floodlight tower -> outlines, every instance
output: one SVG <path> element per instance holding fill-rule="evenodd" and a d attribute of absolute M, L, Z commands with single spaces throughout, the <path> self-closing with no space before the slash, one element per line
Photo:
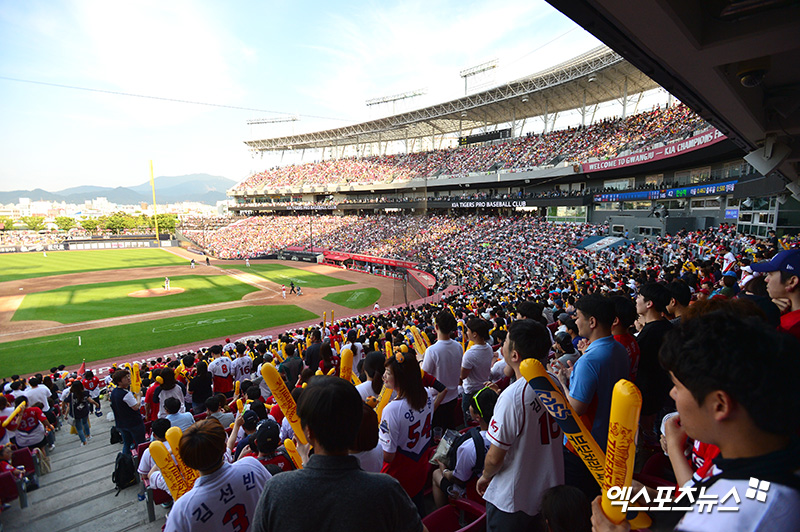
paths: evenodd
<path fill-rule="evenodd" d="M 386 103 L 392 103 L 392 114 L 395 114 L 395 105 L 397 101 L 413 98 L 427 93 L 427 88 L 420 89 L 409 91 L 403 93 L 366 100 L 365 105 L 369 107 Z"/>
<path fill-rule="evenodd" d="M 290 122 L 298 121 L 299 117 L 296 115 L 292 115 L 290 116 L 258 119 L 248 120 L 247 123 L 249 125 L 253 125 L 268 124 Z"/>
<path fill-rule="evenodd" d="M 465 93 L 465 97 L 468 93 L 468 79 L 473 76 L 498 68 L 499 59 L 494 59 L 485 63 L 460 71 L 460 76 L 464 79 Z"/>

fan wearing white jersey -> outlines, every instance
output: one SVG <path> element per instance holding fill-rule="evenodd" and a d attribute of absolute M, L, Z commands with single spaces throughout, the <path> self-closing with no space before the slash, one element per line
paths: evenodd
<path fill-rule="evenodd" d="M 233 360 L 231 365 L 232 367 L 233 379 L 240 382 L 249 379 L 252 371 L 252 359 L 246 351 L 247 347 L 243 344 L 237 344 L 236 352 L 238 357 L 234 360 Z"/>
<path fill-rule="evenodd" d="M 545 364 L 550 348 L 550 338 L 544 325 L 529 319 L 514 321 L 509 328 L 507 338 L 503 345 L 503 357 L 514 371 L 517 380 L 499 396 L 489 427 L 488 436 L 491 446 L 485 457 L 483 473 L 477 484 L 477 490 L 487 502 L 487 532 L 526 530 L 547 530 L 539 512 L 542 494 L 549 488 L 564 483 L 564 467 L 561 430 L 545 409 L 535 392 L 521 375 L 520 364 L 524 359 L 534 358 Z"/>
<path fill-rule="evenodd" d="M 188 467 L 198 470 L 200 474 L 192 489 L 176 501 L 167 518 L 164 532 L 215 532 L 221 530 L 234 530 L 238 532 L 248 532 L 257 503 L 267 481 L 271 476 L 264 466 L 253 457 L 246 457 L 230 464 L 225 460 L 226 434 L 221 424 L 215 419 L 206 419 L 198 422 L 188 428 L 181 438 L 179 448 L 180 456 Z"/>
<path fill-rule="evenodd" d="M 384 462 L 381 472 L 386 473 L 397 479 L 420 510 L 423 503 L 423 490 L 428 474 L 429 465 L 426 459 L 431 442 L 432 424 L 436 391 L 424 388 L 419 365 L 414 354 L 405 346 L 400 346 L 404 352 L 399 350 L 395 356 L 389 358 L 386 363 L 386 370 L 383 377 L 385 386 L 397 392 L 397 398 L 389 403 L 383 410 L 379 433 L 380 443 L 384 452 Z"/>

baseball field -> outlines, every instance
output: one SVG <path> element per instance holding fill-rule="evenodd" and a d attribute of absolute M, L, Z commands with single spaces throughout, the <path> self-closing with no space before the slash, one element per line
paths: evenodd
<path fill-rule="evenodd" d="M 304 326 L 321 321 L 322 313 L 334 311 L 339 318 L 360 310 L 366 313 L 386 293 L 382 306 L 391 306 L 392 280 L 321 265 L 270 261 L 213 261 L 207 266 L 194 255 L 180 248 L 67 251 L 3 255 L 4 267 L 0 276 L 0 377 L 46 371 L 54 365 L 78 366 L 82 361 L 99 363 L 154 356 L 221 343 L 228 337 L 282 332 L 291 325 Z M 302 296 L 289 293 L 290 283 L 302 288 Z M 347 285 L 354 288 L 337 292 L 337 288 Z M 198 262 L 194 269 L 189 266 L 192 257 Z M 280 288 L 286 286 L 285 300 Z M 169 277 L 169 290 L 164 284 Z"/>

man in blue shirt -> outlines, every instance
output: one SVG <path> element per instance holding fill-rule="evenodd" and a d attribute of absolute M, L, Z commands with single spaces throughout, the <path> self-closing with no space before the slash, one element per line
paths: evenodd
<path fill-rule="evenodd" d="M 568 399 L 571 405 L 587 426 L 600 447 L 605 450 L 607 440 L 612 392 L 617 381 L 629 377 L 629 361 L 626 349 L 612 337 L 611 328 L 616 315 L 614 302 L 608 298 L 595 294 L 582 297 L 575 305 L 577 311 L 575 320 L 580 334 L 589 341 L 589 345 L 582 356 L 576 361 L 570 373 L 569 368 L 558 368 L 558 375 L 564 387 L 569 389 Z M 576 486 L 585 492 L 590 499 L 601 492 L 599 486 L 578 456 L 567 447 L 565 451 L 565 484 Z"/>
<path fill-rule="evenodd" d="M 164 408 L 167 413 L 168 414 L 164 417 L 169 420 L 172 426 L 180 428 L 182 432 L 184 431 L 194 423 L 194 419 L 191 413 L 189 412 L 180 413 L 180 400 L 174 397 L 169 397 L 164 402 Z"/>

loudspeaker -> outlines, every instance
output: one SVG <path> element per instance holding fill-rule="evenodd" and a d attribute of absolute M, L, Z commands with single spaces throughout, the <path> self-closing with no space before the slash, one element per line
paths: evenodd
<path fill-rule="evenodd" d="M 765 144 L 765 147 L 757 149 L 744 156 L 744 160 L 756 169 L 761 175 L 766 176 L 776 168 L 788 156 L 791 151 L 790 147 L 781 143 L 776 143 L 773 145 Z M 766 148 L 772 148 L 768 151 Z"/>
<path fill-rule="evenodd" d="M 800 201 L 800 184 L 797 182 L 791 182 L 786 185 L 786 187 L 791 193 L 793 198 L 794 198 L 799 201 Z"/>

